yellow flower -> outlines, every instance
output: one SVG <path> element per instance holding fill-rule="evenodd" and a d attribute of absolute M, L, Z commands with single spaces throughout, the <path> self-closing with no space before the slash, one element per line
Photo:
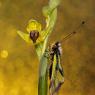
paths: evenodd
<path fill-rule="evenodd" d="M 27 28 L 26 26 L 27 33 L 21 32 L 22 31 L 17 31 L 17 32 L 25 41 L 29 43 L 33 42 L 34 44 L 38 44 L 40 42 L 44 41 L 43 37 L 44 39 L 43 35 L 42 37 L 41 28 L 42 28 L 40 23 L 35 20 L 30 20 L 28 23 Z"/>
<path fill-rule="evenodd" d="M 39 57 L 39 59 L 40 59 L 45 50 L 46 46 L 46 43 L 49 32 L 48 29 L 46 30 L 47 29 L 43 30 L 41 28 L 41 24 L 35 20 L 30 20 L 28 23 L 27 28 L 26 26 L 27 33 L 25 33 L 21 31 L 17 31 L 17 32 L 21 38 L 25 40 L 27 43 L 33 43 L 35 45 L 36 51 Z"/>

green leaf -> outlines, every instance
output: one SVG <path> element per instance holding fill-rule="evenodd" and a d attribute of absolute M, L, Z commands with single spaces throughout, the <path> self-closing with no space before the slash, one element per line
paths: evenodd
<path fill-rule="evenodd" d="M 25 33 L 21 31 L 17 31 L 17 34 L 24 40 L 28 43 L 32 43 L 32 39 L 31 41 L 29 34 Z"/>
<path fill-rule="evenodd" d="M 53 9 L 57 7 L 60 3 L 60 0 L 50 0 L 49 5 L 50 8 Z"/>
<path fill-rule="evenodd" d="M 49 5 L 44 7 L 43 8 L 43 13 L 45 17 L 51 16 L 50 15 L 53 11 L 56 7 L 57 9 L 57 7 L 60 3 L 60 0 L 50 0 L 49 3 Z"/>
<path fill-rule="evenodd" d="M 44 7 L 43 10 L 43 14 L 46 18 L 46 28 L 42 31 L 44 31 L 43 34 L 43 36 L 44 34 L 46 39 L 47 35 L 49 36 L 51 33 L 54 27 L 57 17 L 57 6 L 59 5 L 60 1 L 61 0 L 50 0 L 49 5 Z"/>

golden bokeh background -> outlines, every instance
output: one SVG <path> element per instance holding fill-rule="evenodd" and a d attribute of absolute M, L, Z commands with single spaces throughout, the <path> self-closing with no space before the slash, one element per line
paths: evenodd
<path fill-rule="evenodd" d="M 41 11 L 43 6 L 45 6 L 48 2 L 48 0 L 0 0 L 0 95 L 37 95 L 38 80 L 38 76 L 39 62 L 33 46 L 24 42 L 17 34 L 16 31 L 19 30 L 26 31 L 26 26 L 28 21 L 32 18 L 37 20 L 42 23 L 44 28 L 45 20 Z M 86 24 L 82 27 L 78 33 L 67 41 L 62 44 L 63 51 L 62 60 L 63 65 L 65 74 L 65 82 L 60 91 L 59 90 L 59 95 L 94 95 L 95 93 L 95 0 L 62 0 L 62 1 L 58 9 L 58 17 L 54 30 L 49 39 L 49 43 L 51 43 L 64 37 L 71 31 L 72 31 L 79 25 L 82 20 L 86 20 Z"/>

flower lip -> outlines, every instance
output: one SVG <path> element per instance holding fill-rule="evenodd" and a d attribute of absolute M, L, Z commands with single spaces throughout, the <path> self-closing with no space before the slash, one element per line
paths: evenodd
<path fill-rule="evenodd" d="M 30 32 L 30 37 L 34 44 L 35 42 L 36 44 L 36 40 L 37 40 L 39 36 L 39 32 L 36 30 L 34 30 Z"/>

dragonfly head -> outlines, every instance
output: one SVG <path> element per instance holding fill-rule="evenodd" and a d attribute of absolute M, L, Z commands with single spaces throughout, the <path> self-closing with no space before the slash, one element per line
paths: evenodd
<path fill-rule="evenodd" d="M 60 42 L 56 42 L 52 47 L 52 51 L 55 53 L 57 53 L 57 51 L 60 55 L 62 51 L 61 44 Z"/>

